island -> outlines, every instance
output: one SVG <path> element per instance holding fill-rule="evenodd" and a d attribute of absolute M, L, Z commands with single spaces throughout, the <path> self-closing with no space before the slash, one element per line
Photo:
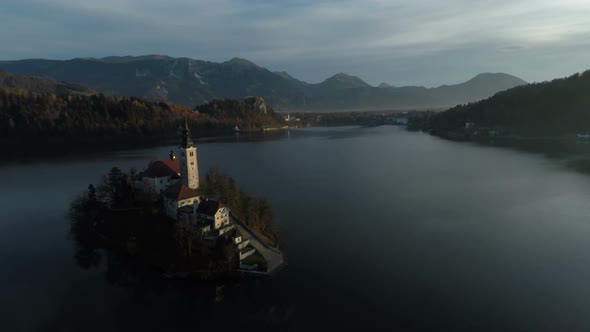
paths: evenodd
<path fill-rule="evenodd" d="M 171 150 L 167 159 L 151 161 L 144 171 L 139 172 L 132 170 L 126 173 L 115 167 L 110 170 L 98 185 L 89 185 L 87 190 L 73 201 L 70 209 L 72 237 L 78 246 L 77 257 L 93 257 L 97 250 L 113 251 L 153 269 L 168 278 L 197 278 L 205 280 L 242 277 L 261 277 L 273 275 L 285 265 L 285 256 L 279 248 L 280 232 L 268 199 L 253 197 L 237 186 L 235 180 L 218 168 L 209 169 L 202 180 L 199 176 L 197 148 L 192 139 L 189 124 L 186 120 L 180 131 L 181 141 L 178 148 Z"/>

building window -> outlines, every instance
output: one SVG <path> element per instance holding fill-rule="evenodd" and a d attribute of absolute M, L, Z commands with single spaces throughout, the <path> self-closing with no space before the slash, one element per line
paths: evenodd
<path fill-rule="evenodd" d="M 190 154 L 191 158 L 193 156 L 193 152 L 191 150 Z"/>
<path fill-rule="evenodd" d="M 191 162 L 191 166 L 194 165 L 194 162 Z"/>

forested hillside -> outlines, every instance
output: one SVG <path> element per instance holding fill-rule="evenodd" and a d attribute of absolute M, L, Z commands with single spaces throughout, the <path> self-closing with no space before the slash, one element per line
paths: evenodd
<path fill-rule="evenodd" d="M 140 135 L 152 133 L 158 133 L 176 128 L 183 119 L 187 118 L 193 126 L 199 119 L 199 113 L 188 107 L 161 103 L 150 102 L 135 98 L 114 97 L 102 95 L 81 96 L 46 94 L 33 94 L 28 92 L 0 90 L 0 136 L 5 137 L 39 139 L 48 136 L 63 136 L 75 138 L 86 136 L 127 135 Z"/>
<path fill-rule="evenodd" d="M 503 133 L 521 135 L 557 135 L 590 131 L 590 71 L 568 77 L 547 82 L 532 84 L 518 87 L 499 93 L 488 99 L 478 102 L 459 106 L 432 116 L 426 128 L 442 132 L 464 131 L 466 123 L 470 122 L 474 128 L 487 128 L 496 130 Z"/>
<path fill-rule="evenodd" d="M 274 112 L 266 103 L 263 98 L 257 97 L 250 97 L 242 100 L 231 99 L 217 100 L 196 107 L 201 116 L 199 123 L 208 127 L 217 129 L 232 128 L 236 125 L 242 130 L 251 130 L 260 129 L 266 127 L 281 127 L 285 125 L 284 117 Z"/>
<path fill-rule="evenodd" d="M 103 141 L 115 140 L 125 137 L 136 140 L 143 139 L 152 139 L 159 136 L 173 137 L 180 124 L 186 119 L 191 127 L 197 130 L 217 130 L 221 129 L 230 130 L 237 124 L 243 127 L 252 129 L 278 125 L 281 119 L 261 98 L 249 98 L 238 101 L 234 100 L 214 101 L 210 104 L 202 105 L 196 109 L 179 105 L 172 105 L 162 102 L 152 102 L 138 98 L 116 97 L 102 95 L 58 95 L 50 93 L 34 93 L 21 89 L 16 90 L 0 90 L 0 138 L 12 144 L 16 143 L 35 142 L 41 143 L 51 138 L 64 139 L 73 144 L 77 141 Z"/>

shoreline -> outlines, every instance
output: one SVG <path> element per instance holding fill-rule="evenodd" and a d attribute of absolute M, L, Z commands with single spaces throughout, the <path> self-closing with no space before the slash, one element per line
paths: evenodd
<path fill-rule="evenodd" d="M 278 249 L 273 247 L 260 238 L 258 234 L 236 218 L 232 216 L 232 220 L 241 231 L 249 235 L 250 244 L 262 255 L 267 263 L 268 267 L 266 271 L 244 270 L 240 268 L 233 270 L 215 270 L 199 269 L 188 271 L 176 271 L 170 270 L 164 266 L 155 263 L 153 259 L 148 256 L 132 254 L 129 251 L 129 239 L 125 242 L 119 242 L 93 228 L 90 230 L 102 244 L 102 250 L 118 253 L 120 255 L 125 256 L 137 263 L 142 264 L 148 269 L 153 270 L 154 274 L 159 275 L 165 279 L 197 279 L 201 281 L 226 280 L 233 280 L 245 277 L 248 278 L 267 278 L 275 275 L 287 265 L 284 259 L 284 253 Z M 160 222 L 167 222 L 164 217 Z M 156 218 L 160 216 L 154 214 L 152 217 Z"/>
<path fill-rule="evenodd" d="M 175 135 L 155 135 L 157 136 L 135 137 L 127 136 L 103 137 L 90 139 L 86 138 L 37 138 L 24 140 L 20 138 L 0 138 L 0 147 L 9 152 L 0 162 L 5 163 L 21 160 L 30 162 L 41 159 L 46 160 L 67 158 L 106 152 L 111 153 L 119 151 L 154 148 L 175 145 Z M 199 142 L 230 141 L 241 140 L 246 141 L 265 140 L 273 137 L 272 135 L 278 134 L 288 130 L 294 130 L 295 128 L 284 129 L 280 128 L 275 130 L 247 129 L 237 133 L 229 130 L 201 132 L 202 136 L 196 137 Z M 32 149 L 36 153 L 29 153 Z"/>

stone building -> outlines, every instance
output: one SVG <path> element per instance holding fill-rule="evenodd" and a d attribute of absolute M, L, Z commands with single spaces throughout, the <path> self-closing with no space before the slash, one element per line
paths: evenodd
<path fill-rule="evenodd" d="M 218 200 L 204 200 L 199 203 L 197 209 L 196 208 L 197 219 L 211 223 L 212 229 L 219 230 L 224 228 L 230 225 L 230 220 L 229 215 L 230 211 L 228 207 L 223 203 Z"/>
<path fill-rule="evenodd" d="M 162 195 L 165 213 L 169 217 L 176 220 L 178 216 L 178 209 L 186 206 L 191 207 L 196 203 L 198 203 L 200 199 L 199 193 L 195 190 L 189 188 L 185 185 L 179 182 L 171 186 L 164 191 Z"/>
<path fill-rule="evenodd" d="M 179 182 L 180 178 L 180 161 L 175 156 L 174 152 L 172 151 L 168 160 L 156 160 L 151 162 L 148 166 L 146 170 L 139 175 L 139 178 L 136 182 L 136 188 L 142 192 L 156 194 L 161 194 L 169 187 Z"/>

